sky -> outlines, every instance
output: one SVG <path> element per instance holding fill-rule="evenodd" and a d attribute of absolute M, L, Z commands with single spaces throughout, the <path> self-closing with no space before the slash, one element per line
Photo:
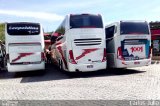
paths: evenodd
<path fill-rule="evenodd" d="M 110 23 L 122 20 L 145 20 L 149 22 L 152 21 L 160 21 L 160 0 L 0 0 L 0 23 L 3 22 L 38 22 L 42 24 L 45 32 L 50 32 L 56 30 L 56 28 L 60 25 L 64 18 L 67 14 L 77 14 L 86 13 L 97 14 L 101 14 L 103 19 L 104 25 L 106 25 Z"/>

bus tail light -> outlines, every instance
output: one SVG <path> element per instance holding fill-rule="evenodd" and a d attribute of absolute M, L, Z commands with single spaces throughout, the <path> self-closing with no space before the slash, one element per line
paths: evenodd
<path fill-rule="evenodd" d="M 69 62 L 73 64 L 77 64 L 75 60 L 74 59 L 73 51 L 71 49 L 69 52 Z"/>
<path fill-rule="evenodd" d="M 106 48 L 104 48 L 104 50 L 102 62 L 105 62 L 107 59 Z"/>
<path fill-rule="evenodd" d="M 121 60 L 124 60 L 122 53 L 122 51 L 121 47 L 118 47 L 117 52 L 117 58 Z"/>
<path fill-rule="evenodd" d="M 43 52 L 41 52 L 41 60 L 44 61 L 45 61 L 45 53 Z"/>

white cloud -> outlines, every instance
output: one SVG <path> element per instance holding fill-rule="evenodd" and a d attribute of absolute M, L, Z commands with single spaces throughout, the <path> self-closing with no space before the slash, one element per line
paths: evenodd
<path fill-rule="evenodd" d="M 63 16 L 52 13 L 40 12 L 36 12 L 26 11 L 12 10 L 4 10 L 0 9 L 0 14 L 9 15 L 20 17 L 24 17 L 33 18 L 41 19 L 51 21 L 58 21 L 63 19 Z"/>
<path fill-rule="evenodd" d="M 78 9 L 82 9 L 91 7 L 96 8 L 98 7 L 96 6 L 104 5 L 105 2 L 106 4 L 106 0 L 93 0 L 89 1 L 85 0 L 78 0 L 80 1 L 76 0 L 78 1 L 68 1 L 64 3 L 61 3 L 64 2 L 63 0 L 62 2 L 61 1 L 57 3 L 56 2 L 54 6 L 52 6 L 52 7 L 59 10 L 65 10 L 66 8 L 69 9 L 75 9 L 73 10 Z"/>
<path fill-rule="evenodd" d="M 160 11 L 160 7 L 155 7 L 151 9 L 151 12 L 155 13 L 159 13 Z"/>

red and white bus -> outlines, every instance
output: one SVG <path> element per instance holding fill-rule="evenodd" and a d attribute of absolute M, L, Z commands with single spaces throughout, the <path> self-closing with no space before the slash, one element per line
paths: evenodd
<path fill-rule="evenodd" d="M 107 59 L 108 67 L 115 68 L 122 68 L 135 67 L 149 65 L 151 64 L 151 37 L 150 33 L 149 24 L 145 21 L 119 21 L 121 22 L 116 22 L 106 26 L 105 30 L 106 34 L 106 45 Z"/>
<path fill-rule="evenodd" d="M 58 37 L 56 40 L 55 44 L 52 45 L 51 49 L 52 55 L 52 59 L 58 64 L 61 69 L 72 72 L 80 72 L 78 71 L 84 72 L 91 71 L 95 71 L 106 68 L 106 52 L 105 33 L 102 19 L 101 15 L 85 14 L 69 14 L 71 15 L 67 15 L 61 24 L 55 32 Z"/>
<path fill-rule="evenodd" d="M 160 60 L 160 22 L 154 22 L 150 23 L 151 34 L 152 46 L 152 59 L 155 60 Z"/>
<path fill-rule="evenodd" d="M 39 23 L 23 22 L 15 22 L 13 23 L 6 23 L 5 28 L 5 42 L 6 46 L 7 62 L 7 66 L 8 72 L 15 72 L 26 71 L 39 70 L 43 70 L 45 69 L 45 65 L 44 46 L 44 40 L 42 27 Z"/>

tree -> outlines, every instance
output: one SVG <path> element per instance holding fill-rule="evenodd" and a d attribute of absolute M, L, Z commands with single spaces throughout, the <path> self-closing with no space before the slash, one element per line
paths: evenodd
<path fill-rule="evenodd" d="M 150 22 L 149 25 L 150 23 L 150 28 L 153 29 L 160 29 L 160 22 L 158 21 L 154 22 Z"/>
<path fill-rule="evenodd" d="M 4 23 L 0 23 L 0 41 L 1 39 L 4 43 L 5 39 L 5 24 Z"/>

